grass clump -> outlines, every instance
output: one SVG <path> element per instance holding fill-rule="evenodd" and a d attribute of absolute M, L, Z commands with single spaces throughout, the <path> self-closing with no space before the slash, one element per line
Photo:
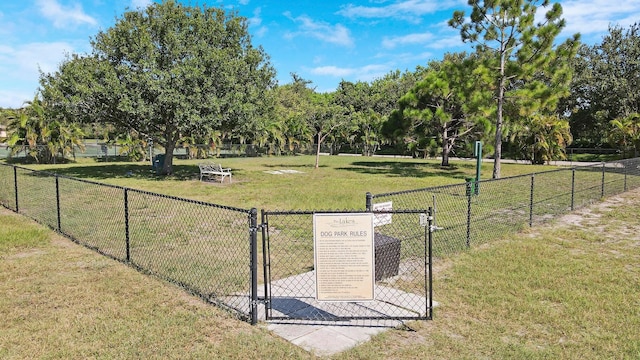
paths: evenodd
<path fill-rule="evenodd" d="M 49 239 L 50 233 L 43 228 L 29 227 L 24 227 L 24 221 L 21 217 L 15 216 L 5 216 L 2 220 L 2 226 L 0 226 L 0 254 L 8 255 L 18 251 L 46 245 Z"/>

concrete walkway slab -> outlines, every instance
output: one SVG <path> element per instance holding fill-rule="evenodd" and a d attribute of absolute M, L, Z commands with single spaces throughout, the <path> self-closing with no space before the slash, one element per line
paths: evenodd
<path fill-rule="evenodd" d="M 267 328 L 275 334 L 318 356 L 329 356 L 349 349 L 367 341 L 379 333 L 404 325 L 404 320 L 396 320 L 392 318 L 426 316 L 428 303 L 425 297 L 382 285 L 376 284 L 376 300 L 364 302 L 320 302 L 315 299 L 315 290 L 314 271 L 274 281 L 271 286 L 272 316 L 285 319 L 267 321 Z M 383 319 L 357 319 L 357 317 L 379 317 Z M 433 301 L 433 307 L 438 304 Z M 264 319 L 263 312 L 260 319 Z M 348 320 L 348 316 L 355 319 Z"/>
<path fill-rule="evenodd" d="M 361 302 L 320 302 L 315 299 L 315 272 L 311 271 L 305 273 L 273 281 L 271 285 L 272 316 L 282 318 L 266 321 L 266 328 L 274 334 L 318 356 L 329 356 L 346 350 L 368 341 L 374 336 L 385 331 L 403 326 L 406 320 L 399 320 L 394 318 L 423 316 L 427 314 L 428 299 L 423 296 L 402 291 L 379 282 L 375 286 L 376 300 Z M 235 304 L 244 314 L 249 312 L 250 298 L 248 294 L 238 294 L 220 299 L 227 304 Z M 266 320 L 265 306 L 258 306 L 258 318 L 262 321 Z M 258 296 L 264 299 L 264 286 L 259 286 Z M 381 319 L 366 319 L 366 317 L 378 317 Z M 437 302 L 432 301 L 433 308 L 437 306 Z"/>

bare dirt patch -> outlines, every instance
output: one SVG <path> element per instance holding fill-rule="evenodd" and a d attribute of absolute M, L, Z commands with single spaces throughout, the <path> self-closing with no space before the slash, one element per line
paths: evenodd
<path fill-rule="evenodd" d="M 628 206 L 637 203 L 640 199 L 640 189 L 636 189 L 629 192 L 607 198 L 602 201 L 560 217 L 554 222 L 554 225 L 561 227 L 563 226 L 592 227 L 600 223 L 600 220 L 604 214 L 624 206 Z"/>

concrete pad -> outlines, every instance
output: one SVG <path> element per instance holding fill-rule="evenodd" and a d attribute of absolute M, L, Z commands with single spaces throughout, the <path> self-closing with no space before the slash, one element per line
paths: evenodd
<path fill-rule="evenodd" d="M 328 356 L 341 352 L 370 340 L 374 336 L 385 331 L 404 325 L 404 321 L 387 318 L 426 316 L 428 299 L 423 296 L 402 291 L 386 285 L 375 284 L 376 297 L 375 301 L 357 302 L 320 302 L 315 299 L 315 273 L 312 271 L 305 273 L 273 281 L 270 286 L 272 316 L 284 318 L 266 321 L 266 326 L 272 333 L 318 356 Z M 250 298 L 247 293 L 224 296 L 218 299 L 227 304 L 233 304 L 244 313 L 249 313 Z M 258 308 L 258 318 L 264 322 L 266 318 L 265 307 L 261 304 Z M 261 284 L 258 289 L 258 297 L 264 298 L 264 288 Z M 356 318 L 366 316 L 380 319 L 370 319 Z M 437 302 L 433 301 L 433 307 L 438 306 Z M 347 320 L 348 316 L 356 319 Z"/>
<path fill-rule="evenodd" d="M 293 340 L 292 343 L 319 356 L 327 356 L 341 352 L 354 346 L 358 343 L 351 338 L 339 333 L 328 327 L 321 327 L 321 328 L 311 333 Z"/>
<path fill-rule="evenodd" d="M 315 299 L 315 276 L 313 271 L 271 282 L 272 316 L 285 318 L 285 320 L 269 320 L 267 328 L 275 334 L 318 356 L 329 356 L 349 349 L 370 340 L 372 336 L 403 325 L 404 321 L 383 318 L 426 316 L 428 300 L 422 296 L 405 292 L 391 287 L 376 284 L 376 300 L 363 302 L 320 302 Z M 382 319 L 359 319 L 345 320 L 346 317 L 379 317 Z M 434 308 L 438 304 L 433 302 Z"/>

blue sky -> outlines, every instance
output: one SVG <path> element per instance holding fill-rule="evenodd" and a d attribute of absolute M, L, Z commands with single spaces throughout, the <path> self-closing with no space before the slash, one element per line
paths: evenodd
<path fill-rule="evenodd" d="M 461 51 L 469 49 L 460 41 L 458 32 L 446 25 L 454 10 L 461 9 L 469 12 L 465 0 L 301 0 L 297 1 L 219 0 L 191 0 L 183 3 L 225 7 L 249 19 L 253 45 L 263 45 L 277 71 L 279 84 L 289 83 L 293 72 L 311 81 L 318 91 L 333 91 L 342 79 L 350 81 L 371 81 L 393 70 L 414 70 L 417 65 L 425 65 L 428 61 L 441 59 L 444 53 Z M 39 68 L 45 72 L 54 72 L 67 53 L 86 53 L 91 51 L 89 41 L 98 31 L 107 29 L 128 9 L 144 8 L 151 0 L 2 0 L 0 7 L 0 107 L 19 107 L 26 100 L 32 99 L 38 87 Z M 599 42 L 607 32 L 609 24 L 627 27 L 640 19 L 640 0 L 613 2 L 609 0 L 561 0 L 567 25 L 560 37 L 565 38 L 577 32 L 581 33 L 583 42 L 590 44 Z"/>

